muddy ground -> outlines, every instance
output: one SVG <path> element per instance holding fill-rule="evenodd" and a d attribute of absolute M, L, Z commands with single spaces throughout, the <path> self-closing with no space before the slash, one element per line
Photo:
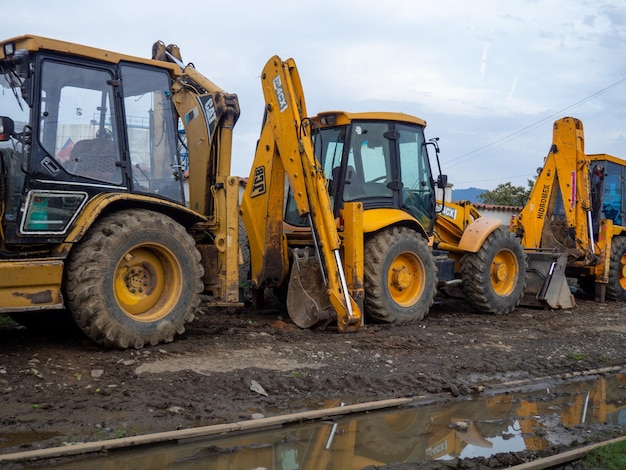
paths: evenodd
<path fill-rule="evenodd" d="M 519 308 L 505 317 L 470 313 L 459 300 L 445 299 L 436 303 L 425 321 L 395 325 L 367 325 L 356 333 L 340 334 L 332 330 L 298 330 L 281 310 L 212 310 L 204 307 L 184 334 L 171 343 L 141 350 L 102 350 L 75 330 L 63 334 L 39 333 L 10 324 L 0 327 L 0 454 L 154 432 L 246 420 L 258 413 L 268 416 L 304 410 L 304 406 L 324 406 L 325 399 L 340 399 L 346 403 L 435 394 L 450 398 L 510 388 L 513 382 L 626 365 L 626 315 L 622 303 L 600 303 L 578 298 L 576 309 L 565 311 Z M 255 381 L 268 396 L 250 389 Z M 622 429 L 611 429 L 611 435 L 622 434 Z M 582 428 L 571 432 L 589 433 Z"/>

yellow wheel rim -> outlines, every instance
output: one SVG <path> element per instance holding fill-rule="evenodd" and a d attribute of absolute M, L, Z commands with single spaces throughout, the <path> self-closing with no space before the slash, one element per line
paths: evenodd
<path fill-rule="evenodd" d="M 149 322 L 158 320 L 169 314 L 177 302 L 182 292 L 182 267 L 178 259 L 167 247 L 155 244 L 151 245 L 146 244 L 135 247 L 127 251 L 118 263 L 115 271 L 114 288 L 116 300 L 123 312 L 134 320 Z"/>
<path fill-rule="evenodd" d="M 491 263 L 490 272 L 490 278 L 492 287 L 495 293 L 501 296 L 508 296 L 515 288 L 519 274 L 519 265 L 516 256 L 512 251 L 506 250 L 501 250 L 496 255 Z"/>
<path fill-rule="evenodd" d="M 396 303 L 404 307 L 409 307 L 415 304 L 421 297 L 424 291 L 426 274 L 424 266 L 420 258 L 413 253 L 409 252 L 400 253 L 392 262 L 388 274 L 388 288 L 391 296 Z"/>

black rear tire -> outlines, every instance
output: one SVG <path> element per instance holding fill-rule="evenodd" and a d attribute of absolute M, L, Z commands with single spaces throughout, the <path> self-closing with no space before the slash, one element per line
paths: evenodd
<path fill-rule="evenodd" d="M 609 276 L 609 282 L 607 286 L 606 295 L 607 299 L 615 301 L 626 301 L 626 237 L 620 236 L 612 238 L 612 243 L 610 259 Z"/>
<path fill-rule="evenodd" d="M 499 227 L 489 235 L 477 253 L 467 253 L 461 260 L 461 276 L 464 293 L 473 308 L 481 313 L 502 314 L 508 314 L 518 306 L 523 296 L 526 282 L 526 270 L 527 264 L 523 247 L 515 237 L 503 227 Z"/>
<path fill-rule="evenodd" d="M 241 258 L 238 270 L 239 276 L 239 300 L 240 302 L 248 305 L 252 303 L 253 292 L 250 287 L 251 267 L 251 254 L 249 242 L 246 229 L 244 224 L 240 217 L 239 222 L 239 237 L 238 241 Z"/>
<path fill-rule="evenodd" d="M 185 324 L 193 319 L 199 300 L 199 294 L 203 290 L 201 258 L 193 239 L 180 224 L 165 215 L 145 210 L 132 209 L 118 212 L 104 217 L 93 225 L 78 245 L 73 248 L 67 268 L 65 289 L 68 306 L 77 324 L 90 339 L 105 347 L 134 348 L 172 341 L 175 335 L 184 333 Z"/>

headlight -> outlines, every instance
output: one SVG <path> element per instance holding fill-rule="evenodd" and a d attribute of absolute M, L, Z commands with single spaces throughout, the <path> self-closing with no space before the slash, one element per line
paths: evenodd
<path fill-rule="evenodd" d="M 4 56 L 7 57 L 11 56 L 14 54 L 15 50 L 15 44 L 11 42 L 3 44 L 3 48 Z"/>

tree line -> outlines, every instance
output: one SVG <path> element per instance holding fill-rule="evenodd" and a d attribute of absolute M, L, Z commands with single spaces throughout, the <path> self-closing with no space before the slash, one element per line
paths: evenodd
<path fill-rule="evenodd" d="M 480 194 L 478 197 L 483 203 L 488 204 L 508 206 L 521 207 L 525 206 L 528 200 L 535 181 L 530 179 L 527 182 L 527 187 L 513 185 L 509 182 L 497 185 L 493 190 L 488 190 Z"/>

